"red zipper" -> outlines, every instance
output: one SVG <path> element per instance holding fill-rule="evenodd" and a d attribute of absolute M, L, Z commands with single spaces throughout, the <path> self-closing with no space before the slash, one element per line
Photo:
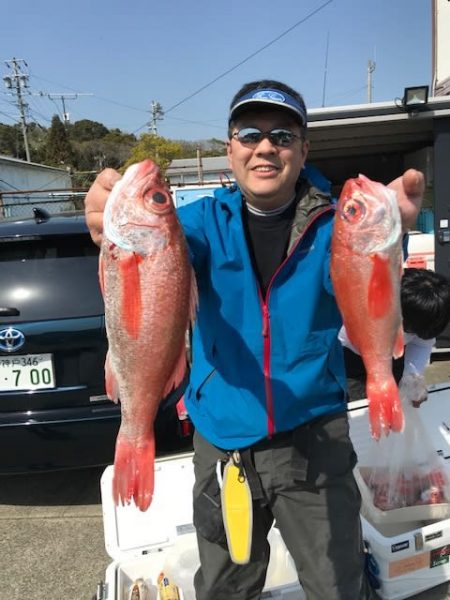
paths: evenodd
<path fill-rule="evenodd" d="M 267 422 L 268 437 L 271 438 L 276 431 L 275 427 L 273 399 L 271 375 L 271 364 L 270 360 L 271 346 L 269 301 L 270 293 L 273 281 L 292 255 L 299 244 L 310 227 L 320 216 L 333 209 L 333 207 L 329 207 L 317 213 L 314 217 L 308 224 L 290 252 L 279 266 L 273 275 L 267 288 L 265 299 L 263 298 L 260 288 L 259 290 L 262 312 L 263 357 L 263 368 L 266 398 Z"/>
<path fill-rule="evenodd" d="M 268 436 L 270 439 L 275 431 L 274 417 L 273 412 L 273 403 L 270 362 L 270 347 L 271 343 L 270 330 L 270 317 L 268 303 L 264 301 L 261 294 L 262 307 L 263 325 L 262 333 L 263 339 L 263 367 L 266 397 L 267 419 Z"/>

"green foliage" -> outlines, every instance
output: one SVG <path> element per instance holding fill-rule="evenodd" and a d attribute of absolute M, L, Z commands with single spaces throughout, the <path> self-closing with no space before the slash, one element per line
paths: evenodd
<path fill-rule="evenodd" d="M 37 163 L 45 163 L 46 157 L 46 144 L 49 131 L 43 127 L 36 123 L 29 123 L 27 130 L 27 135 L 31 161 Z"/>
<path fill-rule="evenodd" d="M 96 170 L 98 171 L 106 167 L 110 167 L 115 169 L 119 169 L 129 157 L 133 148 L 136 143 L 136 137 L 132 134 L 125 133 L 118 129 L 108 130 L 105 127 L 106 133 L 100 137 L 86 140 L 73 140 L 72 142 L 75 152 L 75 166 L 79 171 Z M 100 132 L 99 127 L 96 131 Z"/>
<path fill-rule="evenodd" d="M 226 145 L 224 141 L 213 138 L 208 140 L 192 141 L 180 140 L 176 141 L 182 145 L 182 158 L 196 158 L 198 149 L 200 149 L 202 158 L 203 157 L 222 156 L 226 154 Z"/>
<path fill-rule="evenodd" d="M 87 119 L 64 125 L 59 117 L 55 115 L 48 129 L 36 123 L 29 123 L 27 130 L 28 143 L 32 162 L 61 167 L 70 166 L 79 187 L 84 187 L 83 181 L 92 180 L 96 173 L 107 166 L 122 171 L 131 164 L 149 158 L 155 161 L 163 173 L 174 158 L 195 158 L 199 148 L 203 157 L 224 155 L 226 151 L 224 141 L 213 139 L 196 141 L 172 140 L 150 133 L 144 134 L 138 140 L 135 135 L 124 132 L 117 128 L 109 130 L 101 123 Z M 26 160 L 23 137 L 20 124 L 8 125 L 0 123 L 0 155 L 10 156 Z"/>
<path fill-rule="evenodd" d="M 102 138 L 109 133 L 109 130 L 102 124 L 98 122 L 86 119 L 77 121 L 73 124 L 68 125 L 67 130 L 71 141 L 83 142 L 95 140 Z"/>
<path fill-rule="evenodd" d="M 11 157 L 25 159 L 25 152 L 22 133 L 19 125 L 14 125 L 12 126 L 0 123 L 0 155 L 11 156 Z"/>
<path fill-rule="evenodd" d="M 123 171 L 132 164 L 150 158 L 160 167 L 162 174 L 164 174 L 171 161 L 176 158 L 180 158 L 183 154 L 183 148 L 181 144 L 167 139 L 154 134 L 143 134 L 132 150 L 130 157 L 123 166 Z"/>
<path fill-rule="evenodd" d="M 58 115 L 54 115 L 50 127 L 45 145 L 45 163 L 59 167 L 72 165 L 74 160 L 74 153 L 65 127 Z"/>

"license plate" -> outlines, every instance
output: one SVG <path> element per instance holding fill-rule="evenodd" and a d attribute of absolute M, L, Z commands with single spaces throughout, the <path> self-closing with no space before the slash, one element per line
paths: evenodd
<path fill-rule="evenodd" d="M 52 354 L 29 354 L 25 355 L 6 357 L 0 357 L 0 391 L 31 390 L 50 388 L 55 388 L 55 382 Z"/>

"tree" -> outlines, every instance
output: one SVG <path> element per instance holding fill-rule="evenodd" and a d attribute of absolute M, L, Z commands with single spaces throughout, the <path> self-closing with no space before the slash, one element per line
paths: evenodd
<path fill-rule="evenodd" d="M 117 128 L 109 130 L 101 124 L 93 121 L 84 120 L 76 122 L 69 130 L 72 147 L 74 151 L 74 166 L 78 171 L 100 170 L 106 167 L 110 167 L 116 169 L 120 168 L 129 157 L 132 149 L 137 142 L 136 138 L 133 134 L 125 133 Z M 89 131 L 93 134 L 91 138 Z"/>
<path fill-rule="evenodd" d="M 12 126 L 0 123 L 0 155 L 11 156 L 11 157 L 25 159 L 26 157 L 24 147 L 23 136 L 19 125 L 12 125 Z"/>
<path fill-rule="evenodd" d="M 54 115 L 52 119 L 51 126 L 49 130 L 45 147 L 45 162 L 48 164 L 60 167 L 63 165 L 73 165 L 74 153 L 70 143 L 66 129 L 63 124 L 58 115 Z"/>
<path fill-rule="evenodd" d="M 139 162 L 150 157 L 159 167 L 163 175 L 173 159 L 181 157 L 183 148 L 181 144 L 167 139 L 154 134 L 143 134 L 136 145 L 133 149 L 130 157 L 123 166 L 123 170 L 134 163 Z"/>
<path fill-rule="evenodd" d="M 28 141 L 32 163 L 43 163 L 46 159 L 46 146 L 49 130 L 35 122 L 33 122 L 28 125 Z"/>
<path fill-rule="evenodd" d="M 109 130 L 102 124 L 98 122 L 86 119 L 76 122 L 68 127 L 69 136 L 71 141 L 79 141 L 77 142 L 90 141 L 102 138 L 109 133 Z"/>
<path fill-rule="evenodd" d="M 222 156 L 226 154 L 226 145 L 224 141 L 213 138 L 212 139 L 195 141 L 178 140 L 177 142 L 181 144 L 182 148 L 182 158 L 196 158 L 198 149 L 200 149 L 202 157 Z"/>

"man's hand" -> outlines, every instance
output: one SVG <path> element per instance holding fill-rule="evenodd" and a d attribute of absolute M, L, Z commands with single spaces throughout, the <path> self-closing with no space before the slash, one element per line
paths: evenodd
<path fill-rule="evenodd" d="M 93 240 L 97 245 L 101 245 L 103 230 L 103 213 L 107 198 L 114 185 L 121 177 L 119 173 L 112 169 L 108 168 L 99 173 L 87 194 L 85 200 L 85 210 L 86 220 L 90 234 Z"/>
<path fill-rule="evenodd" d="M 422 204 L 425 187 L 425 181 L 423 173 L 414 169 L 408 169 L 404 174 L 388 184 L 389 188 L 393 189 L 396 193 L 402 220 L 402 228 L 405 233 L 414 227 Z"/>

